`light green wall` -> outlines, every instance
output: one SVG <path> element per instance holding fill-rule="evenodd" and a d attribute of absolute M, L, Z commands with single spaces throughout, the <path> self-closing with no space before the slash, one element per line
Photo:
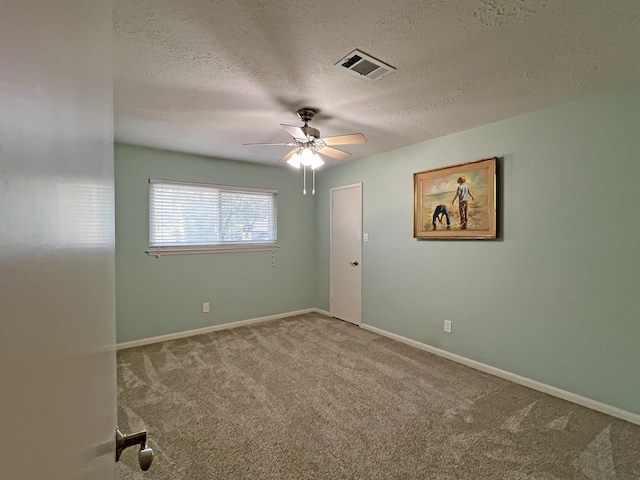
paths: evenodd
<path fill-rule="evenodd" d="M 363 223 L 370 242 L 363 244 L 363 322 L 432 346 L 636 413 L 640 413 L 640 214 L 640 90 L 634 90 L 589 98 L 328 169 L 318 175 L 317 215 L 318 227 L 318 308 L 329 309 L 329 188 L 363 181 Z M 500 239 L 493 241 L 418 241 L 412 238 L 412 173 L 493 156 L 499 156 L 499 184 Z M 453 320 L 453 335 L 443 333 L 443 319 Z"/>
<path fill-rule="evenodd" d="M 302 180 L 297 173 L 285 168 L 229 161 L 117 144 L 115 150 L 116 216 L 116 298 L 118 343 L 314 307 L 315 303 L 315 214 L 313 197 L 302 195 Z M 278 241 L 280 248 L 275 254 L 275 267 L 272 267 L 272 252 L 255 252 L 168 256 L 157 258 L 148 256 L 145 251 L 148 247 L 148 178 L 155 178 L 278 189 Z M 211 309 L 210 313 L 202 313 L 202 303 L 209 301 Z"/>
<path fill-rule="evenodd" d="M 371 236 L 363 251 L 363 322 L 489 365 L 627 410 L 640 414 L 640 254 L 637 248 L 640 232 L 637 193 L 640 183 L 640 89 L 597 96 L 320 171 L 316 198 L 302 195 L 300 173 L 284 169 L 121 145 L 116 146 L 116 289 L 118 342 L 122 342 L 312 307 L 329 310 L 329 188 L 363 181 L 364 232 Z M 269 252 L 200 255 L 153 258 L 144 253 L 148 245 L 148 182 L 150 177 L 274 188 L 279 189 L 278 220 L 279 249 L 273 269 Z M 418 241 L 412 238 L 412 173 L 493 156 L 499 156 L 499 239 L 494 241 Z M 442 332 L 443 319 L 453 320 L 453 335 Z M 200 312 L 203 301 L 211 302 L 210 314 Z"/>

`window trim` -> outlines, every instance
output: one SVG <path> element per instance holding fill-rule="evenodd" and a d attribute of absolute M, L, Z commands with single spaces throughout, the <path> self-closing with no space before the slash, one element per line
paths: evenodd
<path fill-rule="evenodd" d="M 217 245 L 151 246 L 145 251 L 148 255 L 157 257 L 171 255 L 181 255 L 223 253 L 274 251 L 280 248 L 277 242 L 277 197 L 278 191 L 274 189 L 257 188 L 251 187 L 228 185 L 213 184 L 200 182 L 193 182 L 169 180 L 153 178 L 149 178 L 148 184 L 156 184 L 179 185 L 210 188 L 236 192 L 259 193 L 273 194 L 275 199 L 274 209 L 276 234 L 276 243 L 228 243 Z M 148 226 L 148 236 L 150 241 L 151 230 L 150 232 L 151 217 L 150 206 L 151 208 L 150 197 L 148 197 L 148 205 L 149 209 L 148 214 L 149 219 Z M 151 188 L 148 189 L 150 194 Z"/>

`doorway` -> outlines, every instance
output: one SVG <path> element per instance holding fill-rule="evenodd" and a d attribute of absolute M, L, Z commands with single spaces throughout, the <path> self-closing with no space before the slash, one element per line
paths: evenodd
<path fill-rule="evenodd" d="M 333 317 L 359 325 L 361 324 L 362 296 L 362 183 L 331 188 L 330 230 L 330 312 Z"/>

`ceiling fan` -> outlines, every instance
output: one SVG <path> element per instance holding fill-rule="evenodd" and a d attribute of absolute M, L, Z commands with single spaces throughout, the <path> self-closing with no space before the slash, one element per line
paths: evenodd
<path fill-rule="evenodd" d="M 308 125 L 317 112 L 309 107 L 297 110 L 297 114 L 304 123 L 301 127 L 290 125 L 280 124 L 292 137 L 292 141 L 285 143 L 248 143 L 243 145 L 259 145 L 286 146 L 295 147 L 280 160 L 297 168 L 310 166 L 313 170 L 325 163 L 317 154 L 325 155 L 337 160 L 343 160 L 349 157 L 350 153 L 331 147 L 335 145 L 343 145 L 362 144 L 368 142 L 362 133 L 355 133 L 321 138 L 319 130 Z"/>

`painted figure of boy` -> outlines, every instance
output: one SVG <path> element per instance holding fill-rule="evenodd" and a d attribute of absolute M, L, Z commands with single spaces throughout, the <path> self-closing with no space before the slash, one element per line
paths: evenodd
<path fill-rule="evenodd" d="M 447 225 L 447 229 L 450 229 L 450 217 L 448 209 L 445 205 L 439 205 L 435 208 L 432 219 L 433 230 L 436 230 L 436 219 L 441 225 L 443 220 L 443 216 L 446 217 Z"/>
<path fill-rule="evenodd" d="M 466 182 L 465 178 L 461 176 L 457 181 L 458 184 L 457 191 L 452 201 L 452 205 L 454 204 L 456 199 L 458 199 L 459 205 L 459 209 L 461 228 L 466 230 L 468 221 L 468 204 L 469 198 L 475 200 Z"/>

